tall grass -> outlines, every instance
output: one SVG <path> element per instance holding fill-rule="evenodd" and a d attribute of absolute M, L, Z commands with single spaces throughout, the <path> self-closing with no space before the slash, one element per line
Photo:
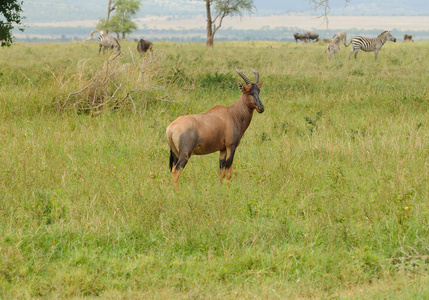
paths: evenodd
<path fill-rule="evenodd" d="M 36 44 L 14 44 L 11 48 L 1 49 L 0 72 L 0 294 L 2 298 L 44 298 L 101 296 L 105 298 L 388 298 L 424 298 L 428 296 L 429 158 L 428 90 L 427 77 L 429 43 L 386 43 L 375 62 L 372 53 L 360 53 L 357 60 L 347 60 L 348 50 L 340 49 L 340 59 L 327 63 L 323 44 L 305 44 L 262 42 L 216 43 L 215 48 L 207 50 L 203 44 L 157 43 L 155 47 L 156 76 L 147 88 L 162 86 L 162 93 L 139 90 L 132 95 L 133 105 L 107 106 L 91 115 L 75 106 L 64 110 L 58 104 L 87 85 L 105 66 L 107 57 L 99 56 L 96 43 Z M 181 190 L 175 194 L 168 168 L 168 148 L 165 138 L 165 127 L 179 115 L 202 112 L 217 104 L 231 105 L 238 97 L 236 66 L 251 76 L 250 68 L 258 70 L 265 84 L 260 95 L 267 111 L 255 116 L 236 153 L 231 187 L 218 185 L 218 154 L 191 158 L 181 177 Z M 139 57 L 132 42 L 121 42 L 125 53 L 114 61 L 118 74 L 113 85 L 124 87 L 120 99 L 139 84 L 139 71 L 145 59 Z M 86 97 L 78 92 L 73 99 L 78 102 Z"/>

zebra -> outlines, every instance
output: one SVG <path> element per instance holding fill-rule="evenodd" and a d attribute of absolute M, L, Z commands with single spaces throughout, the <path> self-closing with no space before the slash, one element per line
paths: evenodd
<path fill-rule="evenodd" d="M 103 46 L 103 56 L 106 48 L 110 48 L 112 51 L 114 47 L 117 53 L 119 54 L 121 51 L 121 47 L 117 40 L 114 37 L 104 33 L 100 35 L 98 39 L 99 43 L 99 54 Z"/>
<path fill-rule="evenodd" d="M 366 52 L 375 51 L 375 60 L 377 60 L 377 56 L 382 47 L 387 41 L 391 41 L 396 42 L 396 38 L 391 35 L 389 31 L 383 31 L 376 39 L 359 36 L 353 37 L 351 41 L 348 45 L 344 42 L 345 47 L 348 47 L 351 43 L 352 47 L 351 51 L 349 56 L 349 60 L 353 52 L 356 60 L 357 54 L 360 49 Z"/>
<path fill-rule="evenodd" d="M 327 54 L 327 58 L 328 62 L 332 54 L 333 56 L 334 54 L 334 58 L 338 58 L 338 55 L 340 46 L 340 42 L 342 41 L 346 42 L 346 39 L 347 35 L 345 31 L 341 31 L 334 35 L 333 39 L 332 40 L 328 40 L 329 45 L 328 43 L 325 53 Z"/>
<path fill-rule="evenodd" d="M 327 55 L 328 62 L 332 54 L 333 56 L 334 54 L 334 58 L 338 57 L 339 50 L 339 46 L 342 39 L 341 36 L 339 36 L 335 35 L 331 42 L 328 45 L 325 51 Z"/>
<path fill-rule="evenodd" d="M 334 35 L 333 40 L 336 38 L 339 38 L 339 41 L 343 40 L 345 42 L 347 37 L 347 33 L 345 31 L 342 31 L 338 32 L 338 33 Z"/>

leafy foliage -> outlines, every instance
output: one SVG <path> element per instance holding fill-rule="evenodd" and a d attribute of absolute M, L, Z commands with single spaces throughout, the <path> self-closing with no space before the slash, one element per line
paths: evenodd
<path fill-rule="evenodd" d="M 223 19 L 228 16 L 238 15 L 242 15 L 245 10 L 251 12 L 254 8 L 253 4 L 253 0 L 205 0 L 206 4 L 207 24 L 207 47 L 213 47 L 214 40 L 214 36 L 216 32 L 222 25 Z M 215 15 L 213 18 L 211 11 L 214 6 Z"/>
<path fill-rule="evenodd" d="M 241 15 L 246 11 L 252 12 L 254 8 L 253 4 L 253 0 L 252 1 L 246 0 L 214 0 L 213 3 L 217 16 L 226 16 Z"/>
<path fill-rule="evenodd" d="M 110 30 L 118 34 L 121 33 L 122 35 L 122 39 L 125 39 L 126 34 L 130 33 L 137 29 L 137 25 L 131 20 L 137 13 L 140 7 L 141 0 L 115 0 L 114 2 L 116 7 L 114 16 L 109 20 L 109 26 Z"/>
<path fill-rule="evenodd" d="M 140 8 L 141 0 L 114 0 L 114 14 L 106 25 L 106 19 L 100 19 L 96 27 L 101 30 L 116 32 L 117 36 L 122 35 L 121 39 L 125 39 L 126 35 L 131 33 L 137 29 L 137 25 L 131 20 L 137 13 Z"/>
<path fill-rule="evenodd" d="M 23 1 L 15 0 L 2 0 L 0 3 L 0 14 L 5 18 L 0 20 L 0 39 L 2 47 L 11 45 L 13 36 L 11 32 L 15 26 L 20 25 L 22 20 L 24 17 L 21 15 L 22 11 L 22 7 Z M 24 31 L 23 27 L 18 27 L 20 31 Z"/>

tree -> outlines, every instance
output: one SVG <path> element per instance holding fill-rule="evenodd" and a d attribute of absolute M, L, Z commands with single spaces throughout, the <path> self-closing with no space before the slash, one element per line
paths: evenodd
<path fill-rule="evenodd" d="M 308 0 L 311 5 L 311 2 L 314 6 L 315 11 L 318 13 L 319 17 L 323 17 L 326 24 L 328 27 L 328 15 L 330 11 L 329 0 Z M 344 1 L 346 4 L 350 2 L 352 0 L 344 0 Z M 318 12 L 321 8 L 323 12 L 321 15 L 319 12 Z"/>
<path fill-rule="evenodd" d="M 206 5 L 207 25 L 207 47 L 213 47 L 214 43 L 214 36 L 218 29 L 221 27 L 223 19 L 227 16 L 239 15 L 242 16 L 243 12 L 247 11 L 252 13 L 254 9 L 253 0 L 204 0 Z M 308 0 L 310 4 L 313 3 L 316 11 L 322 8 L 324 11 L 321 16 L 324 17 L 327 23 L 327 16 L 329 12 L 329 0 Z M 213 8 L 215 13 L 215 18 L 212 17 L 212 12 Z M 351 0 L 343 0 L 347 3 Z"/>
<path fill-rule="evenodd" d="M 125 39 L 126 34 L 128 34 L 137 29 L 137 25 L 131 21 L 133 17 L 137 14 L 141 4 L 141 0 L 113 0 L 113 6 L 111 9 L 112 0 L 109 0 L 108 14 L 106 19 L 101 19 L 97 25 L 97 28 L 106 32 L 111 31 L 116 33 L 119 39 L 119 34 L 122 34 L 122 39 Z M 109 21 L 110 12 L 114 10 L 115 12 L 112 18 L 111 17 Z"/>
<path fill-rule="evenodd" d="M 207 47 L 213 47 L 214 43 L 214 36 L 218 29 L 221 27 L 223 19 L 227 16 L 239 15 L 242 16 L 243 12 L 246 11 L 253 12 L 254 8 L 253 4 L 253 0 L 204 0 L 206 5 L 207 23 Z M 215 16 L 213 19 L 211 14 L 212 8 L 214 8 Z"/>
<path fill-rule="evenodd" d="M 106 33 L 106 34 L 109 32 L 110 28 L 109 23 L 110 17 L 110 13 L 116 9 L 116 7 L 114 4 L 112 8 L 112 0 L 109 0 L 106 19 L 100 19 L 97 25 L 96 24 L 96 29 L 98 29 L 98 31 L 102 31 Z"/>
<path fill-rule="evenodd" d="M 115 4 L 117 8 L 114 16 L 112 17 L 110 26 L 112 31 L 118 33 L 116 34 L 122 33 L 122 39 L 125 39 L 125 35 L 128 34 L 137 29 L 137 25 L 131 21 L 132 19 L 137 13 L 140 7 L 141 1 L 139 0 L 115 0 Z"/>
<path fill-rule="evenodd" d="M 105 26 L 107 27 L 106 32 L 107 34 L 109 30 L 108 31 L 108 26 L 110 17 L 110 13 L 116 8 L 115 5 L 112 7 L 112 0 L 109 0 L 108 8 L 107 12 L 107 16 L 105 22 Z"/>
<path fill-rule="evenodd" d="M 13 37 L 12 33 L 13 27 L 21 25 L 21 22 L 25 17 L 21 15 L 23 2 L 18 0 L 0 0 L 0 16 L 3 16 L 3 18 L 0 18 L 0 39 L 2 47 L 11 45 Z M 17 27 L 21 32 L 25 29 L 22 27 Z"/>

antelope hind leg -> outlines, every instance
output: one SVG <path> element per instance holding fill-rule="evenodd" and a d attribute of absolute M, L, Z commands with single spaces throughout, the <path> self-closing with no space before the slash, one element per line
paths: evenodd
<path fill-rule="evenodd" d="M 182 171 L 186 165 L 189 159 L 189 156 L 185 155 L 181 155 L 176 164 L 173 168 L 172 171 L 173 182 L 175 187 L 175 190 L 178 191 L 179 189 L 179 177 Z"/>
<path fill-rule="evenodd" d="M 174 187 L 175 191 L 178 191 L 179 189 L 179 177 L 182 170 L 183 169 L 176 169 L 176 168 L 175 166 L 173 170 L 172 170 Z"/>

